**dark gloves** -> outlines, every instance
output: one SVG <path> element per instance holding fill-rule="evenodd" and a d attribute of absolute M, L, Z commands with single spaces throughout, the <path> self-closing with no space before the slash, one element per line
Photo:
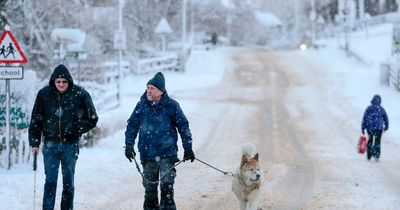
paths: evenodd
<path fill-rule="evenodd" d="M 133 145 L 126 145 L 125 148 L 125 155 L 127 159 L 128 159 L 131 163 L 133 158 L 134 159 L 136 155 L 135 151 L 134 150 Z"/>
<path fill-rule="evenodd" d="M 184 151 L 184 155 L 183 160 L 184 162 L 188 160 L 190 160 L 192 163 L 195 159 L 195 156 L 193 150 L 191 149 L 187 149 Z"/>

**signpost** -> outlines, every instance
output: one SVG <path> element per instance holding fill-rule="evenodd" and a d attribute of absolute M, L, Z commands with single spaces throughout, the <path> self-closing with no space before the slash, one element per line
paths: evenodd
<path fill-rule="evenodd" d="M 23 79 L 23 67 L 21 66 L 5 66 L 0 68 L 0 78 L 3 79 Z"/>
<path fill-rule="evenodd" d="M 393 25 L 392 48 L 392 55 L 394 55 L 398 56 L 400 53 L 400 22 L 395 22 Z"/>
<path fill-rule="evenodd" d="M 124 30 L 123 29 L 122 24 L 123 14 L 124 0 L 118 0 L 118 30 L 115 32 L 114 37 L 114 49 L 118 50 L 118 73 L 117 88 L 118 94 L 117 92 L 118 107 L 120 104 L 120 100 L 121 90 L 120 85 L 121 81 L 121 77 L 122 57 L 122 53 L 124 49 L 125 51 L 126 45 L 126 34 Z"/>
<path fill-rule="evenodd" d="M 6 92 L 6 152 L 11 158 L 10 139 L 10 83 L 10 79 L 23 79 L 23 66 L 11 66 L 8 64 L 18 63 L 20 64 L 28 62 L 20 47 L 18 43 L 15 39 L 8 26 L 3 33 L 0 38 L 0 63 L 4 63 L 5 65 L 0 67 L 0 79 L 6 79 L 6 84 L 5 88 Z M 9 161 L 8 168 L 12 167 L 11 166 L 11 161 Z"/>
<path fill-rule="evenodd" d="M 156 33 L 161 35 L 162 43 L 162 51 L 165 51 L 166 49 L 166 34 L 170 34 L 174 31 L 172 29 L 165 18 L 162 18 L 158 24 L 155 30 L 155 34 Z"/>
<path fill-rule="evenodd" d="M 114 49 L 117 50 L 125 50 L 126 48 L 126 35 L 125 31 L 121 31 L 117 30 L 119 31 L 115 31 L 114 36 Z"/>

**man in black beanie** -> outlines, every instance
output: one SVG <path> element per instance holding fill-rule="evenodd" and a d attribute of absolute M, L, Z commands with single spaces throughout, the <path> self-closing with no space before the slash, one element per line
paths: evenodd
<path fill-rule="evenodd" d="M 165 86 L 165 81 L 164 76 L 161 72 L 157 72 L 159 73 L 156 73 L 154 77 L 148 81 L 147 85 L 149 85 L 149 84 L 154 86 L 159 90 L 164 93 L 165 91 L 166 93 Z"/>
<path fill-rule="evenodd" d="M 138 146 L 144 177 L 143 184 L 145 191 L 143 210 L 150 210 L 158 209 L 165 210 L 175 210 L 176 206 L 174 200 L 174 180 L 176 176 L 176 169 L 172 167 L 179 161 L 177 156 L 178 150 L 177 139 L 179 134 L 182 140 L 182 146 L 184 150 L 184 154 L 183 161 L 189 160 L 193 163 L 195 156 L 192 147 L 192 141 L 191 132 L 189 128 L 189 123 L 178 102 L 169 97 L 165 88 L 165 82 L 164 75 L 159 71 L 147 84 L 147 89 L 136 106 L 128 120 L 125 135 L 125 155 L 130 162 L 135 158 L 136 154 L 134 150 L 135 139 L 139 133 Z M 160 182 L 161 197 L 160 202 L 158 200 L 158 182 Z"/>

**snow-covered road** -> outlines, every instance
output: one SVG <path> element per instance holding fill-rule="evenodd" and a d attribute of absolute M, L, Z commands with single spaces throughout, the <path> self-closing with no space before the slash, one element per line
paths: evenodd
<path fill-rule="evenodd" d="M 340 90 L 344 81 L 340 74 L 324 71 L 327 67 L 303 52 L 268 52 L 260 50 L 236 51 L 228 55 L 234 63 L 226 72 L 221 82 L 209 88 L 205 88 L 175 91 L 171 94 L 179 101 L 196 104 L 196 109 L 192 110 L 189 117 L 195 134 L 202 143 L 197 146 L 196 151 L 197 157 L 225 171 L 234 171 L 240 160 L 240 146 L 249 141 L 258 146 L 265 175 L 262 197 L 260 205 L 261 209 L 397 209 L 400 205 L 399 179 L 394 160 L 400 156 L 388 149 L 390 141 L 383 143 L 384 157 L 380 163 L 366 161 L 365 157 L 356 153 L 355 146 L 359 132 L 359 123 L 363 109 L 352 106 L 350 98 Z M 237 209 L 237 202 L 230 189 L 231 178 L 197 162 L 180 166 L 176 187 L 176 199 L 179 209 L 219 209 L 224 210 Z M 213 114 L 213 119 L 209 123 L 198 126 L 199 121 Z"/>

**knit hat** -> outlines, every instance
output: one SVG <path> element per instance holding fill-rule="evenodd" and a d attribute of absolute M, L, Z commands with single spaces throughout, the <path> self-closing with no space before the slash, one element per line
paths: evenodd
<path fill-rule="evenodd" d="M 165 85 L 165 81 L 164 76 L 162 72 L 157 72 L 159 73 L 156 73 L 154 77 L 148 81 L 147 85 L 152 85 L 154 86 L 161 91 L 165 93 L 166 92 Z"/>

